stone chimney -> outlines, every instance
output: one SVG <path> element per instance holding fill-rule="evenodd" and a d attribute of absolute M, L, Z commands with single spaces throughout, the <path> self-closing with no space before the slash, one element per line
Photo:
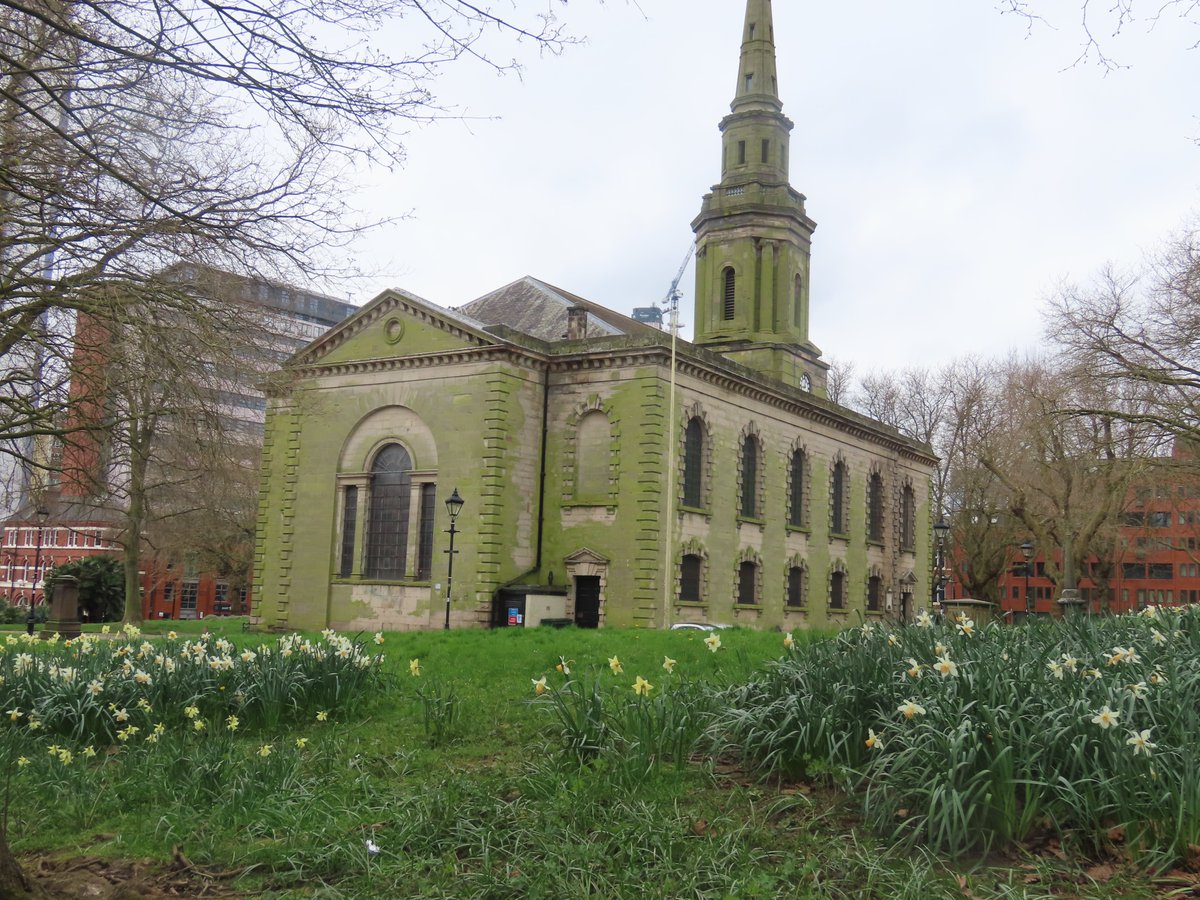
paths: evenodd
<path fill-rule="evenodd" d="M 587 338 L 587 310 L 583 307 L 579 306 L 575 306 L 568 309 L 567 314 L 567 325 L 566 340 L 582 340 Z"/>

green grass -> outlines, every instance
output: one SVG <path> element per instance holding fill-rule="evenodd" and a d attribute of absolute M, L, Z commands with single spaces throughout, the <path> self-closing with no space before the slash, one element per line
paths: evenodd
<path fill-rule="evenodd" d="M 546 629 L 389 634 L 379 647 L 368 633 L 356 637 L 385 660 L 344 707 L 277 684 L 271 696 L 279 714 L 244 713 L 236 734 L 224 728 L 231 694 L 250 687 L 188 682 L 186 690 L 204 695 L 205 733 L 188 731 L 190 719 L 175 712 L 184 688 L 156 682 L 173 714 L 159 742 L 113 740 L 101 724 L 75 742 L 7 721 L 4 768 L 11 776 L 11 836 L 16 850 L 168 860 L 176 846 L 198 865 L 246 872 L 235 884 L 248 894 L 275 897 L 914 897 L 962 897 L 965 884 L 976 897 L 1061 896 L 1150 896 L 1150 882 L 1135 874 L 1098 886 L 1056 859 L 987 867 L 890 846 L 862 824 L 860 796 L 844 796 L 831 789 L 837 767 L 809 759 L 791 773 L 805 780 L 750 777 L 728 754 L 712 755 L 732 702 L 781 670 L 782 635 L 734 629 L 720 633 L 722 648 L 710 653 L 700 632 Z M 274 644 L 274 638 L 242 633 L 237 619 L 199 622 L 232 625 L 227 638 L 241 650 Z M 5 647 L 6 692 L 20 687 L 12 662 L 21 645 Z M 799 639 L 795 659 L 839 647 L 821 637 L 811 646 Z M 49 744 L 76 748 L 69 765 L 47 752 Z M 199 637 L 179 628 L 176 640 L 150 638 L 157 647 Z M 632 690 L 638 675 L 654 685 L 644 697 Z M 79 756 L 90 740 L 101 750 L 93 760 Z M 547 690 L 538 696 L 534 682 L 544 676 Z M 662 669 L 667 656 L 677 661 L 672 673 Z M 16 694 L 2 693 L 7 711 Z"/>

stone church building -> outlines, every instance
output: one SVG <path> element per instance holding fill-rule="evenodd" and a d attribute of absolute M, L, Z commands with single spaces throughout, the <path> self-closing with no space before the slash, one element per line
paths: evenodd
<path fill-rule="evenodd" d="M 535 608 L 581 625 L 662 626 L 682 621 L 790 628 L 857 622 L 859 617 L 910 618 L 930 595 L 930 481 L 936 461 L 929 448 L 825 399 L 826 365 L 809 337 L 809 270 L 814 223 L 788 177 L 790 122 L 777 93 L 771 0 L 748 0 L 735 97 L 721 130 L 720 181 L 705 196 L 693 226 L 696 236 L 695 338 L 687 342 L 529 276 L 452 311 L 400 290 L 389 290 L 295 356 L 285 368 L 291 380 L 270 399 L 264 451 L 254 594 L 262 623 L 292 628 L 409 629 L 517 624 L 536 621 Z M 456 524 L 452 594 L 446 602 L 449 516 L 444 502 L 455 488 L 466 502 Z"/>

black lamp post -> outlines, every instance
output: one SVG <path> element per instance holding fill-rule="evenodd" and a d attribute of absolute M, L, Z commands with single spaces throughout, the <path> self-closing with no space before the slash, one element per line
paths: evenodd
<path fill-rule="evenodd" d="M 1025 608 L 1027 616 L 1033 611 L 1032 608 L 1029 581 L 1031 562 L 1034 555 L 1034 546 L 1031 541 L 1027 540 L 1020 545 L 1020 550 L 1025 561 L 1024 569 L 1025 583 Z"/>
<path fill-rule="evenodd" d="M 455 535 L 458 533 L 456 527 L 456 520 L 462 509 L 465 502 L 455 487 L 451 496 L 444 502 L 450 519 L 450 527 L 445 531 L 450 535 L 449 549 L 445 551 L 449 556 L 448 565 L 447 586 L 445 604 L 445 617 L 444 630 L 450 630 L 450 611 L 453 575 L 453 563 L 454 555 L 457 551 L 454 548 Z"/>
<path fill-rule="evenodd" d="M 30 593 L 30 599 L 26 622 L 28 634 L 33 636 L 36 622 L 35 613 L 36 589 L 40 574 L 41 551 L 42 549 L 44 524 L 49 515 L 49 510 L 43 505 L 39 505 L 35 513 L 38 523 L 35 548 L 35 555 L 33 580 Z"/>
<path fill-rule="evenodd" d="M 933 527 L 937 543 L 936 576 L 934 599 L 937 604 L 939 611 L 944 611 L 945 589 L 944 560 L 944 547 L 946 538 L 950 528 L 944 519 L 940 519 Z"/>

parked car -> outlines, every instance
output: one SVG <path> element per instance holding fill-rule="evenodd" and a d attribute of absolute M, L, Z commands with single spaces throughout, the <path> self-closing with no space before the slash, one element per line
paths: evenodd
<path fill-rule="evenodd" d="M 723 624 L 709 623 L 676 622 L 670 626 L 670 630 L 692 630 L 708 632 L 725 629 L 731 626 Z"/>

